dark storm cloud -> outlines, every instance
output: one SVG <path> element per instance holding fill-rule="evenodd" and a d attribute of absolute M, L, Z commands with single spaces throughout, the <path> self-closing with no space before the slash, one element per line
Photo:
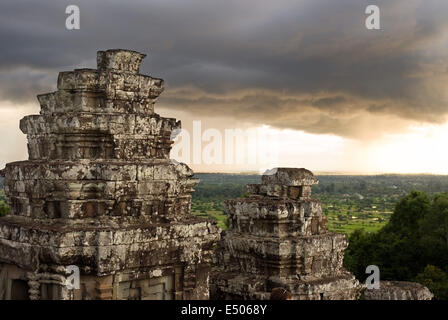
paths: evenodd
<path fill-rule="evenodd" d="M 253 122 L 317 133 L 331 133 L 353 137 L 370 137 L 366 130 L 376 131 L 372 136 L 391 129 L 390 123 L 393 119 L 422 122 L 443 122 L 447 113 L 448 48 L 446 15 L 448 11 L 448 2 L 440 0 L 415 0 L 375 1 L 381 9 L 382 31 L 366 31 L 364 10 L 370 1 L 351 0 L 255 1 L 193 1 L 189 0 L 167 1 L 2 1 L 0 13 L 0 40 L 2 44 L 0 55 L 0 100 L 9 100 L 18 103 L 35 100 L 35 94 L 54 89 L 57 72 L 75 67 L 95 67 L 95 51 L 110 48 L 127 48 L 149 53 L 141 71 L 166 79 L 167 88 L 159 103 L 163 106 L 190 111 L 196 115 L 232 116 Z M 65 7 L 70 4 L 79 5 L 81 12 L 81 30 L 65 31 Z"/>

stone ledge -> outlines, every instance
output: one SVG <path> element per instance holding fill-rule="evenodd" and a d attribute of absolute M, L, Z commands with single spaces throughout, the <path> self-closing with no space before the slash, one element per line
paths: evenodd
<path fill-rule="evenodd" d="M 401 281 L 380 281 L 380 289 L 365 289 L 364 294 L 364 300 L 431 300 L 434 296 L 429 290 L 428 288 L 418 283 Z"/>

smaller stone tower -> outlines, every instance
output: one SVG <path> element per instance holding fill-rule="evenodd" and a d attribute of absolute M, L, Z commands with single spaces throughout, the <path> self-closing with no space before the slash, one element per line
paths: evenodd
<path fill-rule="evenodd" d="M 308 300 L 347 299 L 358 299 L 361 286 L 352 274 L 342 268 L 344 252 L 348 244 L 344 235 L 327 231 L 325 227 L 326 219 L 323 215 L 320 202 L 311 198 L 311 186 L 318 183 L 312 172 L 305 169 L 287 168 L 277 168 L 263 175 L 261 184 L 247 186 L 249 196 L 225 202 L 229 221 L 229 230 L 222 236 L 217 255 L 216 267 L 212 275 L 211 298 L 216 299 L 268 299 L 272 288 L 282 287 L 290 291 L 295 299 Z"/>

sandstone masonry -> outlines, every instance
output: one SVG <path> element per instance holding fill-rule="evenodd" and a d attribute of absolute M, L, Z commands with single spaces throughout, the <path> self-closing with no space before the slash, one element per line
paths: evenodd
<path fill-rule="evenodd" d="M 57 91 L 37 96 L 41 106 L 41 114 L 26 116 L 20 122 L 20 128 L 28 137 L 29 160 L 10 163 L 5 167 L 5 191 L 11 207 L 11 214 L 0 219 L 0 299 L 205 299 L 209 297 L 208 278 L 213 244 L 219 239 L 219 230 L 215 223 L 192 216 L 190 212 L 191 193 L 198 181 L 189 166 L 169 160 L 172 131 L 180 127 L 180 122 L 154 113 L 154 103 L 163 90 L 163 80 L 139 74 L 139 67 L 145 55 L 137 52 L 125 50 L 98 51 L 97 59 L 98 69 L 79 69 L 59 73 Z M 80 289 L 70 290 L 66 287 L 67 269 L 69 265 L 76 265 L 81 270 Z"/>
<path fill-rule="evenodd" d="M 364 299 L 367 300 L 432 300 L 434 296 L 428 288 L 418 283 L 409 282 L 401 281 L 380 281 L 380 289 L 366 289 L 364 292 Z"/>
<path fill-rule="evenodd" d="M 326 219 L 323 215 L 320 202 L 311 198 L 311 186 L 319 183 L 312 173 L 306 169 L 278 168 L 262 176 L 262 184 L 247 185 L 248 196 L 242 198 L 226 201 L 226 208 L 229 220 L 229 230 L 223 235 L 218 248 L 216 265 L 211 278 L 211 297 L 215 299 L 268 299 L 272 288 L 283 287 L 292 293 L 293 299 L 310 300 L 357 299 L 360 295 L 361 286 L 352 274 L 342 268 L 344 251 L 348 244 L 344 235 L 328 232 L 325 226 Z"/>

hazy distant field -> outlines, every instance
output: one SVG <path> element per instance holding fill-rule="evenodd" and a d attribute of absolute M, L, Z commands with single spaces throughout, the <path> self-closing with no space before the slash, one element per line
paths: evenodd
<path fill-rule="evenodd" d="M 386 224 L 398 199 L 415 189 L 432 194 L 448 190 L 448 176 L 418 175 L 386 175 L 364 176 L 334 175 L 318 175 L 319 184 L 313 187 L 313 197 L 322 201 L 323 213 L 327 216 L 327 225 L 330 230 L 348 234 L 361 227 L 367 231 L 376 231 Z M 246 184 L 260 182 L 260 175 L 211 174 L 199 173 L 194 176 L 201 179 L 193 196 L 192 211 L 195 215 L 211 217 L 217 220 L 220 227 L 226 229 L 226 217 L 222 204 L 225 199 L 238 197 L 244 194 Z"/>

